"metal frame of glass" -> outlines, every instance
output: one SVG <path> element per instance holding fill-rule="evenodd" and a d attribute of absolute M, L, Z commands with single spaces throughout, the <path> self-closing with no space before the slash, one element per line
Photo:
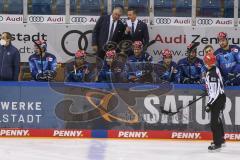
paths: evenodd
<path fill-rule="evenodd" d="M 51 8 L 51 14 L 56 14 L 65 15 L 65 21 L 66 23 L 70 23 L 70 15 L 74 13 L 75 11 L 76 15 L 81 15 L 81 10 L 80 3 L 85 1 L 86 5 L 89 2 L 93 2 L 98 1 L 99 6 L 98 7 L 97 12 L 99 12 L 99 15 L 104 14 L 110 14 L 112 10 L 113 7 L 117 4 L 123 4 L 123 7 L 126 12 L 127 8 L 128 10 L 129 4 L 133 0 L 65 0 L 65 6 L 60 6 L 60 8 L 65 7 L 65 10 L 63 11 L 58 12 L 57 9 L 58 0 L 50 0 L 48 1 L 54 4 L 50 6 Z M 234 18 L 234 26 L 238 26 L 239 6 L 240 0 L 228 0 L 226 3 L 226 0 L 218 0 L 221 1 L 220 16 L 224 18 L 224 16 L 227 18 Z M 196 17 L 201 16 L 199 13 L 201 11 L 201 7 L 200 4 L 202 0 L 191 0 L 191 15 L 192 21 L 192 25 L 195 26 L 196 24 Z M 147 9 L 147 15 L 140 15 L 143 16 L 148 16 L 150 20 L 150 24 L 153 25 L 154 23 L 154 11 L 156 8 L 154 4 L 156 0 L 146 0 L 147 2 L 147 6 L 143 6 L 146 11 Z M 35 0 L 22 0 L 23 1 L 23 5 L 21 8 L 20 14 L 22 13 L 23 14 L 24 22 L 27 23 L 27 20 L 28 14 L 32 14 L 34 13 L 30 12 L 27 11 L 32 10 L 31 5 L 34 1 Z M 12 6 L 13 0 L 0 0 L 3 4 L 1 10 L 3 14 L 8 14 L 7 10 L 11 3 Z M 177 1 L 179 0 L 172 0 L 174 3 L 172 11 L 173 12 L 175 13 L 171 15 L 178 17 L 177 14 Z M 229 9 L 231 10 L 231 13 L 227 15 L 224 15 L 228 8 Z M 171 0 L 158 0 L 158 1 L 162 3 L 163 3 Z M 213 0 L 206 0 L 210 3 L 212 3 L 215 1 Z M 135 1 L 141 3 L 142 3 L 142 0 L 134 0 Z M 73 1 L 76 5 L 72 5 Z M 232 8 L 233 6 L 233 11 L 232 13 L 231 6 Z M 232 2 L 233 3 L 235 4 L 232 6 Z M 37 2 L 41 2 L 43 1 L 39 1 Z M 185 2 L 188 3 L 190 2 Z M 93 6 L 94 7 L 97 5 Z M 77 7 L 75 8 L 72 7 Z"/>

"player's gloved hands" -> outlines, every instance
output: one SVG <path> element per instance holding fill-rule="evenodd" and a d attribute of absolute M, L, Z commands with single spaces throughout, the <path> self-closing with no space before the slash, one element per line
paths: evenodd
<path fill-rule="evenodd" d="M 183 80 L 183 84 L 189 84 L 190 83 L 190 79 L 185 77 Z"/>
<path fill-rule="evenodd" d="M 48 74 L 49 73 L 45 72 L 44 71 L 43 76 L 47 78 L 46 79 L 48 78 Z"/>
<path fill-rule="evenodd" d="M 117 66 L 117 68 L 116 66 L 113 70 L 114 73 L 121 73 L 122 71 L 122 69 L 121 68 Z"/>
<path fill-rule="evenodd" d="M 38 73 L 36 76 L 36 80 L 37 80 L 41 81 L 46 80 L 47 77 L 42 73 Z"/>
<path fill-rule="evenodd" d="M 240 75 L 240 73 L 228 73 L 227 81 L 225 82 L 225 86 L 226 85 L 230 86 L 239 85 Z"/>
<path fill-rule="evenodd" d="M 129 82 L 135 82 L 139 79 L 135 76 L 133 74 L 131 77 L 130 75 L 128 79 L 131 81 Z"/>
<path fill-rule="evenodd" d="M 232 81 L 230 80 L 235 79 L 236 75 L 233 73 L 228 73 L 228 80 Z"/>
<path fill-rule="evenodd" d="M 74 75 L 76 74 L 72 75 L 72 78 L 77 82 L 82 82 L 83 77 L 79 75 Z"/>
<path fill-rule="evenodd" d="M 171 72 L 175 74 L 179 72 L 178 71 L 176 68 L 172 67 L 173 68 L 173 72 Z"/>
<path fill-rule="evenodd" d="M 230 81 L 228 80 L 224 82 L 224 86 L 232 86 L 234 84 Z"/>
<path fill-rule="evenodd" d="M 211 106 L 212 105 L 208 104 L 207 105 L 205 108 L 205 112 L 209 113 L 211 110 Z"/>
<path fill-rule="evenodd" d="M 148 56 L 147 58 L 147 62 L 151 62 L 152 60 L 152 56 Z"/>
<path fill-rule="evenodd" d="M 53 80 L 55 78 L 56 74 L 56 72 L 51 70 L 46 70 L 44 73 L 44 74 L 47 78 L 49 80 Z"/>
<path fill-rule="evenodd" d="M 139 78 L 143 76 L 143 71 L 136 71 L 135 75 L 138 79 Z"/>
<path fill-rule="evenodd" d="M 90 72 L 88 68 L 87 67 L 84 71 L 85 74 L 89 74 Z"/>
<path fill-rule="evenodd" d="M 200 83 L 201 84 L 205 84 L 205 78 L 201 78 Z"/>
<path fill-rule="evenodd" d="M 201 81 L 200 80 L 196 80 L 195 79 L 194 84 L 201 84 Z"/>

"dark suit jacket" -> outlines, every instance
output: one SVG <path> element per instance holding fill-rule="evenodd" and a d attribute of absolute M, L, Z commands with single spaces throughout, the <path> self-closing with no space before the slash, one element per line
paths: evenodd
<path fill-rule="evenodd" d="M 129 33 L 124 35 L 125 39 L 132 40 L 133 42 L 136 41 L 143 41 L 141 42 L 145 45 L 149 43 L 149 34 L 148 29 L 146 23 L 145 23 L 140 20 L 138 20 L 137 26 L 134 33 L 133 34 Z"/>
<path fill-rule="evenodd" d="M 109 32 L 110 18 L 111 15 L 104 15 L 99 18 L 93 30 L 92 37 L 92 45 L 97 45 L 99 48 L 100 51 L 105 44 L 106 44 L 108 37 Z M 114 31 L 113 36 L 111 41 L 118 43 L 122 40 L 123 40 L 125 28 L 124 24 L 119 20 L 118 21 L 116 27 Z"/>

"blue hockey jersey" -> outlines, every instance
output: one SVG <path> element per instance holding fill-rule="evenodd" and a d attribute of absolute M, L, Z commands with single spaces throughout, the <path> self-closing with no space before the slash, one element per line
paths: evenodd
<path fill-rule="evenodd" d="M 132 81 L 134 78 L 134 81 L 139 82 L 148 82 L 152 81 L 152 78 L 151 73 L 153 69 L 152 64 L 152 56 L 145 52 L 139 57 L 134 56 L 136 55 L 132 55 L 128 57 L 127 70 L 128 76 L 127 74 L 128 80 Z"/>
<path fill-rule="evenodd" d="M 126 70 L 126 64 L 124 63 L 122 63 L 118 61 L 114 61 L 112 65 L 113 66 L 108 65 L 106 61 L 104 61 L 104 64 L 101 70 L 100 70 L 98 78 L 98 82 L 110 82 L 119 83 L 126 82 L 127 77 Z"/>
<path fill-rule="evenodd" d="M 188 57 L 187 57 L 180 60 L 179 60 L 178 64 L 178 68 L 180 79 L 180 83 L 190 84 L 203 83 L 204 83 L 204 75 L 206 72 L 206 68 L 203 62 L 204 61 L 197 57 L 195 61 L 191 63 L 188 59 Z"/>
<path fill-rule="evenodd" d="M 223 77 L 223 80 L 225 84 L 231 79 L 231 75 L 235 74 L 235 75 L 239 73 L 240 71 L 240 47 L 239 47 L 235 45 L 229 45 L 229 49 L 227 50 L 225 50 L 221 48 L 217 49 L 214 54 L 216 55 L 217 61 L 217 65 L 219 68 Z M 235 82 L 233 83 L 237 82 L 237 84 L 239 84 L 237 79 Z"/>
<path fill-rule="evenodd" d="M 229 45 L 229 49 L 227 50 L 225 50 L 221 48 L 217 49 L 214 54 L 216 55 L 217 61 L 217 65 L 219 68 L 223 77 L 225 83 L 228 79 L 228 74 L 231 73 L 238 73 L 240 70 L 240 48 L 238 46 L 234 45 Z"/>
<path fill-rule="evenodd" d="M 167 81 L 177 83 L 179 82 L 179 73 L 177 69 L 177 65 L 176 63 L 172 61 L 168 67 L 168 69 L 165 65 L 163 61 L 162 61 L 158 62 L 158 63 L 154 65 L 154 72 L 156 76 L 155 78 L 156 82 L 158 82 Z"/>
<path fill-rule="evenodd" d="M 67 72 L 66 70 L 67 77 L 67 81 L 70 82 L 91 82 L 95 80 L 95 72 L 93 71 L 93 67 L 91 67 L 91 65 L 87 62 L 85 62 L 82 66 L 78 67 L 77 68 L 74 62 L 72 62 L 67 65 Z"/>
<path fill-rule="evenodd" d="M 44 56 L 43 58 L 42 56 L 42 62 L 41 60 L 41 56 L 35 53 L 29 57 L 29 64 L 31 75 L 33 80 L 39 80 L 38 77 L 39 73 L 44 74 L 44 73 L 49 71 L 56 72 L 57 61 L 55 56 L 53 54 L 46 52 Z"/>

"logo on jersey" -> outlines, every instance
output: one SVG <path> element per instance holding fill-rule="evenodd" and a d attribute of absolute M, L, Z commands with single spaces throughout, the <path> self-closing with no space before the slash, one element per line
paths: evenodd
<path fill-rule="evenodd" d="M 47 57 L 47 61 L 51 62 L 52 60 L 53 62 L 53 58 L 51 57 Z"/>
<path fill-rule="evenodd" d="M 202 67 L 202 64 L 198 62 L 199 63 L 195 63 L 195 66 L 198 67 Z"/>
<path fill-rule="evenodd" d="M 235 53 L 239 52 L 237 48 L 232 48 L 231 51 L 233 52 L 237 52 Z"/>
<path fill-rule="evenodd" d="M 225 60 L 228 61 L 229 59 L 230 58 L 226 55 L 224 55 Z"/>
<path fill-rule="evenodd" d="M 216 82 L 216 77 L 211 77 L 210 82 Z"/>

